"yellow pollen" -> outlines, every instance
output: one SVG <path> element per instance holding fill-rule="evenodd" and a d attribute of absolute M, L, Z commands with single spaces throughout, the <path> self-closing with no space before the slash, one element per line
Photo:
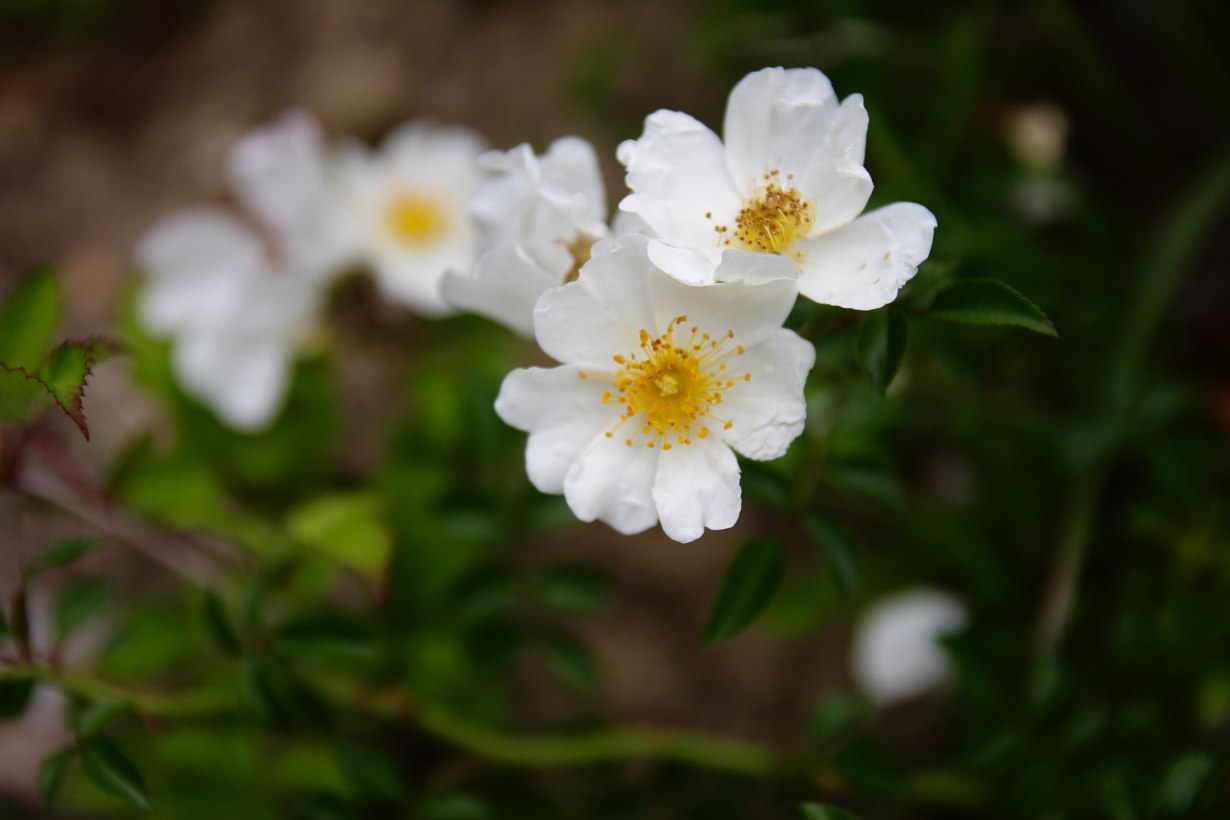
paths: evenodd
<path fill-rule="evenodd" d="M 581 267 L 591 258 L 592 241 L 578 232 L 577 238 L 571 243 L 562 243 L 572 256 L 573 264 L 565 278 L 564 284 L 578 280 Z"/>
<path fill-rule="evenodd" d="M 764 174 L 764 181 L 736 215 L 734 231 L 725 225 L 715 225 L 720 245 L 769 253 L 787 253 L 796 257 L 801 256 L 804 251 L 790 249 L 797 240 L 808 235 L 815 221 L 815 201 L 803 196 L 793 184 L 793 175 L 787 175 L 783 183 L 779 171 L 773 170 Z"/>
<path fill-rule="evenodd" d="M 446 232 L 448 220 L 447 215 L 438 198 L 421 192 L 412 192 L 400 191 L 392 198 L 387 207 L 386 217 L 389 230 L 399 240 L 412 245 L 426 245 L 438 239 Z"/>
<path fill-rule="evenodd" d="M 693 431 L 701 440 L 707 437 L 710 428 L 696 423 L 704 416 L 730 429 L 733 422 L 715 416 L 710 411 L 723 400 L 719 390 L 734 384 L 724 372 L 727 368 L 723 360 L 743 352 L 742 347 L 733 348 L 725 343 L 734 336 L 732 330 L 721 336 L 719 340 L 703 346 L 696 344 L 699 328 L 692 328 L 686 343 L 675 338 L 675 332 L 686 333 L 682 326 L 687 316 L 680 316 L 670 322 L 665 332 L 654 338 L 643 328 L 639 333 L 641 352 L 612 357 L 621 367 L 612 379 L 614 389 L 602 392 L 602 402 L 624 404 L 624 411 L 615 426 L 607 434 L 609 438 L 625 422 L 632 421 L 638 432 L 624 442 L 630 447 L 638 437 L 647 446 L 653 448 L 661 441 L 663 451 L 672 448 L 671 438 L 676 444 L 691 445 Z M 738 378 L 749 379 L 749 373 Z"/>

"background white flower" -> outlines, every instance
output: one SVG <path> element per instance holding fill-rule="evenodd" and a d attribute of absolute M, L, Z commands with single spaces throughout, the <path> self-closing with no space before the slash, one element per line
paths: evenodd
<path fill-rule="evenodd" d="M 748 75 L 730 92 L 724 125 L 725 144 L 710 129 L 686 114 L 661 109 L 648 117 L 642 137 L 620 144 L 618 156 L 628 169 L 627 182 L 632 192 L 619 207 L 638 214 L 663 242 L 694 253 L 671 252 L 660 242 L 650 247 L 653 260 L 674 276 L 690 281 L 710 281 L 725 249 L 744 249 L 784 255 L 798 264 L 800 292 L 814 301 L 867 311 L 890 302 L 929 253 L 936 219 L 925 207 L 911 203 L 896 203 L 860 216 L 874 186 L 863 164 L 868 119 L 860 95 L 854 93 L 839 103 L 828 79 L 819 70 L 769 68 Z"/>
<path fill-rule="evenodd" d="M 852 673 L 857 684 L 881 705 L 889 705 L 928 691 L 946 680 L 950 676 L 949 662 L 938 639 L 944 635 L 960 631 L 968 621 L 966 609 L 960 601 L 948 593 L 931 589 L 920 589 L 892 595 L 877 602 L 864 614 L 856 630 L 852 655 Z"/>
<path fill-rule="evenodd" d="M 148 277 L 138 303 L 139 317 L 152 332 L 172 338 L 172 370 L 185 392 L 211 409 L 229 426 L 247 432 L 256 432 L 272 423 L 285 398 L 297 345 L 309 328 L 322 299 L 325 277 L 337 269 L 349 243 L 337 224 L 334 157 L 317 122 L 304 112 L 290 111 L 274 123 L 254 130 L 234 144 L 227 155 L 228 176 L 235 194 L 257 217 L 258 225 L 250 225 L 226 209 L 208 206 L 182 209 L 158 220 L 137 242 L 133 258 Z"/>
<path fill-rule="evenodd" d="M 533 308 L 540 294 L 575 278 L 582 264 L 589 259 L 593 244 L 609 236 L 606 196 L 598 159 L 590 142 L 577 137 L 564 137 L 552 143 L 545 154 L 537 157 L 527 143 L 506 152 L 490 152 L 480 157 L 480 166 L 493 173 L 470 201 L 470 211 L 489 246 L 472 270 L 451 270 L 442 281 L 443 295 L 452 305 L 493 319 L 526 336 L 533 336 Z"/>
<path fill-rule="evenodd" d="M 440 282 L 447 270 L 469 271 L 478 255 L 479 237 L 465 206 L 485 176 L 476 161 L 485 147 L 481 138 L 468 128 L 413 122 L 403 125 L 387 136 L 377 153 L 353 142 L 345 147 L 345 210 L 358 257 L 370 267 L 383 294 L 425 316 L 441 316 L 451 311 L 440 292 Z"/>
<path fill-rule="evenodd" d="M 631 234 L 599 244 L 577 280 L 542 295 L 535 310 L 535 333 L 543 350 L 562 363 L 560 367 L 516 370 L 505 379 L 495 410 L 509 424 L 530 433 L 526 454 L 529 478 L 541 492 L 562 493 L 581 521 L 603 520 L 622 533 L 640 532 L 660 521 L 666 534 L 677 541 L 694 541 L 705 530 L 732 527 L 740 511 L 739 469 L 733 450 L 758 461 L 778 458 L 801 431 L 805 415 L 803 384 L 814 361 L 814 347 L 781 326 L 798 293 L 793 279 L 769 276 L 760 271 L 772 258 L 750 253 L 729 254 L 723 265 L 728 283 L 690 286 L 664 273 L 648 259 L 648 237 Z M 744 279 L 771 280 L 759 285 L 745 284 Z"/>

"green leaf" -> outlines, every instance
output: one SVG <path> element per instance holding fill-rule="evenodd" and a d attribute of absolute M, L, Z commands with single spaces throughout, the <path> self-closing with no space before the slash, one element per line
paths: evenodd
<path fill-rule="evenodd" d="M 763 538 L 755 538 L 746 542 L 737 552 L 729 566 L 715 600 L 703 637 L 704 646 L 713 647 L 730 639 L 748 627 L 766 608 L 776 593 L 784 577 L 788 561 L 786 550 L 776 541 Z"/>
<path fill-rule="evenodd" d="M 43 269 L 25 278 L 12 290 L 0 311 L 0 361 L 12 369 L 22 368 L 32 374 L 42 361 L 51 345 L 62 311 L 62 299 L 58 280 L 49 269 Z"/>
<path fill-rule="evenodd" d="M 46 806 L 50 809 L 61 788 L 68 766 L 75 752 L 74 748 L 70 747 L 61 750 L 44 759 L 38 770 L 36 778 L 38 790 Z"/>
<path fill-rule="evenodd" d="M 815 802 L 804 803 L 800 808 L 806 820 L 859 820 L 856 816 L 848 812 L 832 806 Z"/>
<path fill-rule="evenodd" d="M 88 620 L 109 602 L 110 591 L 104 582 L 90 580 L 65 589 L 55 604 L 53 615 L 53 623 L 57 639 L 62 639 L 68 635 Z"/>
<path fill-rule="evenodd" d="M 370 799 L 387 803 L 395 803 L 402 798 L 404 791 L 402 779 L 397 767 L 387 755 L 375 749 L 354 743 L 344 743 L 337 750 L 338 761 L 343 772 L 359 794 Z"/>
<path fill-rule="evenodd" d="M 859 364 L 879 393 L 883 395 L 899 371 L 904 360 L 908 337 L 908 322 L 903 312 L 889 308 L 868 313 L 862 324 L 857 343 L 856 351 Z"/>
<path fill-rule="evenodd" d="M 85 343 L 65 342 L 54 349 L 39 372 L 39 376 L 63 411 L 73 420 L 88 441 L 89 434 L 82 404 L 86 380 L 93 366 L 114 351 L 114 345 L 104 340 L 92 340 Z"/>
<path fill-rule="evenodd" d="M 26 425 L 32 417 L 47 407 L 53 400 L 52 394 L 48 388 L 41 380 L 21 369 L 10 368 L 0 362 L 0 423 Z"/>
<path fill-rule="evenodd" d="M 610 584 L 608 579 L 600 574 L 582 567 L 560 566 L 551 569 L 545 574 L 540 591 L 540 599 L 544 607 L 566 613 L 592 613 L 601 610 L 605 605 L 609 594 Z"/>
<path fill-rule="evenodd" d="M 807 531 L 811 538 L 822 550 L 838 587 L 848 600 L 852 596 L 858 584 L 858 575 L 854 559 L 855 549 L 849 534 L 834 521 L 814 513 L 807 513 L 804 520 Z"/>
<path fill-rule="evenodd" d="M 601 676 L 600 671 L 587 647 L 574 637 L 567 635 L 556 635 L 547 646 L 547 664 L 552 673 L 565 685 L 579 693 L 593 692 L 599 685 Z"/>
<path fill-rule="evenodd" d="M 94 538 L 78 537 L 64 540 L 54 545 L 43 552 L 25 567 L 25 576 L 29 578 L 50 569 L 67 565 L 77 560 L 100 545 L 99 539 Z"/>
<path fill-rule="evenodd" d="M 321 616 L 292 623 L 282 627 L 275 636 L 275 647 L 285 655 L 301 656 L 308 655 L 357 659 L 375 657 L 379 652 L 379 648 L 369 631 L 354 623 L 338 618 Z"/>
<path fill-rule="evenodd" d="M 130 701 L 119 699 L 113 699 L 91 704 L 82 711 L 76 721 L 76 731 L 79 737 L 86 739 L 98 734 L 117 719 L 132 712 L 134 707 Z"/>
<path fill-rule="evenodd" d="M 0 681 L 0 720 L 9 720 L 19 717 L 24 713 L 30 702 L 34 686 L 34 680 L 29 678 Z"/>
<path fill-rule="evenodd" d="M 82 754 L 82 767 L 88 777 L 102 790 L 114 796 L 127 800 L 143 809 L 152 810 L 146 786 L 139 772 L 108 738 L 97 738 L 84 747 Z"/>
<path fill-rule="evenodd" d="M 222 653 L 230 657 L 237 657 L 241 655 L 243 650 L 242 642 L 232 626 L 224 606 L 219 598 L 214 593 L 206 593 L 203 604 L 203 616 L 207 631 L 214 643 Z"/>
<path fill-rule="evenodd" d="M 392 537 L 383 519 L 383 506 L 378 495 L 370 493 L 320 496 L 291 511 L 287 518 L 287 531 L 296 539 L 325 553 L 344 565 L 354 570 L 375 585 L 383 578 L 392 550 Z"/>
<path fill-rule="evenodd" d="M 1016 325 L 1053 337 L 1058 337 L 1058 333 L 1046 314 L 1028 299 L 1006 284 L 995 279 L 979 278 L 959 281 L 940 292 L 935 298 L 931 307 L 931 314 L 944 320 L 978 324 L 1003 324 Z"/>

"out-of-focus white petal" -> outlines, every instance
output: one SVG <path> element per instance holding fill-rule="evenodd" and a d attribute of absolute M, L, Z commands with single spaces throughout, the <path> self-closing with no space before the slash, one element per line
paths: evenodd
<path fill-rule="evenodd" d="M 917 267 L 929 254 L 936 222 L 935 217 L 923 206 L 912 203 L 896 203 L 864 215 L 850 223 L 827 234 L 803 240 L 808 253 L 803 261 L 798 285 L 801 293 L 814 301 L 860 310 L 876 309 L 892 301 L 900 289 L 917 272 Z"/>
<path fill-rule="evenodd" d="M 273 421 L 285 397 L 292 361 L 290 345 L 279 339 L 239 339 L 216 333 L 190 334 L 172 348 L 172 366 L 185 392 L 213 410 L 225 424 L 241 432 L 258 433 Z"/>
<path fill-rule="evenodd" d="M 480 256 L 472 274 L 468 275 L 453 271 L 447 273 L 441 283 L 441 292 L 446 301 L 455 307 L 488 317 L 529 338 L 534 336 L 534 306 L 540 296 L 548 290 L 561 285 L 573 263 L 571 255 L 564 247 L 556 243 L 525 240 L 518 242 L 505 239 Z"/>
<path fill-rule="evenodd" d="M 322 129 L 314 117 L 303 110 L 289 110 L 273 123 L 253 130 L 232 145 L 226 159 L 228 177 L 234 194 L 241 203 L 275 230 L 289 232 L 299 229 L 314 216 L 311 212 L 317 208 L 324 195 L 324 157 L 326 146 Z"/>
<path fill-rule="evenodd" d="M 658 520 L 653 494 L 659 451 L 645 447 L 627 447 L 619 438 L 595 437 L 570 468 L 564 482 L 564 495 L 574 514 L 582 521 L 602 520 L 622 534 L 634 534 L 652 527 Z"/>
<path fill-rule="evenodd" d="M 770 460 L 784 455 L 790 444 L 802 431 L 806 417 L 803 386 L 815 360 L 815 347 L 790 330 L 779 328 L 761 343 L 746 349 L 743 355 L 729 359 L 729 366 L 735 378 L 745 372 L 753 375 L 750 382 L 740 383 L 724 392 L 720 412 L 732 422 L 731 430 L 716 430 L 718 436 L 742 455 L 755 460 Z"/>
<path fill-rule="evenodd" d="M 837 100 L 830 82 L 822 72 L 813 68 L 768 68 L 746 75 L 733 89 L 728 100 L 723 129 L 729 173 L 741 194 L 748 195 L 763 181 L 763 175 L 776 169 L 784 180 L 789 175 L 801 176 L 821 139 L 829 132 L 838 110 Z"/>
<path fill-rule="evenodd" d="M 158 220 L 139 239 L 134 250 L 134 260 L 148 278 L 138 306 L 142 321 L 151 329 L 160 334 L 175 333 L 192 326 L 212 325 L 223 322 L 248 282 L 266 269 L 265 251 L 258 237 L 236 217 L 221 208 L 196 207 L 177 211 Z"/>
<path fill-rule="evenodd" d="M 928 691 L 943 682 L 950 674 L 948 661 L 938 640 L 941 636 L 960 631 L 968 621 L 967 609 L 954 597 L 940 590 L 922 589 L 898 594 L 878 601 L 863 616 L 856 630 L 852 658 L 852 673 L 857 684 L 881 705 L 888 705 Z"/>
<path fill-rule="evenodd" d="M 610 367 L 615 353 L 625 355 L 639 347 L 639 330 L 652 328 L 657 324 L 654 298 L 650 290 L 650 276 L 655 273 L 666 278 L 651 263 L 646 252 L 647 236 L 631 234 L 594 246 L 594 255 L 581 269 L 578 280 L 543 294 L 535 308 L 535 331 L 540 347 L 557 361 L 591 367 L 595 366 Z"/>
<path fill-rule="evenodd" d="M 815 202 L 815 213 L 811 235 L 823 233 L 850 222 L 862 212 L 873 190 L 872 179 L 863 165 L 868 124 L 868 117 L 860 94 L 852 94 L 843 101 L 796 182 L 802 194 Z"/>
<path fill-rule="evenodd" d="M 736 523 L 741 509 L 740 470 L 734 454 L 726 444 L 714 437 L 703 439 L 695 438 L 690 445 L 673 447 L 659 455 L 653 497 L 663 529 L 673 540 L 685 543 L 698 539 L 706 528 L 715 530 L 728 529 Z"/>
<path fill-rule="evenodd" d="M 509 425 L 530 433 L 526 454 L 527 472 L 535 487 L 546 493 L 563 493 L 566 473 L 593 440 L 601 436 L 615 424 L 620 413 L 620 405 L 602 403 L 602 392 L 611 383 L 598 378 L 583 378 L 576 366 L 562 366 L 553 369 L 531 368 L 512 371 L 505 379 L 495 405 L 496 412 Z"/>
<path fill-rule="evenodd" d="M 655 234 L 670 244 L 699 251 L 709 256 L 716 266 L 720 255 L 716 226 L 731 221 L 742 205 L 742 196 L 733 184 L 726 166 L 725 149 L 716 134 L 692 117 L 679 112 L 659 110 L 646 119 L 644 132 L 640 138 L 623 142 L 618 148 L 618 158 L 627 168 L 627 184 L 633 192 L 621 202 L 620 209 L 638 214 Z"/>

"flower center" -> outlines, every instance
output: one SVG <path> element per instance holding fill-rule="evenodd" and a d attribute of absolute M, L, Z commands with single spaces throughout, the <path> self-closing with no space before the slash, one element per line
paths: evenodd
<path fill-rule="evenodd" d="M 705 422 L 710 419 L 729 430 L 733 422 L 718 417 L 712 412 L 722 400 L 722 391 L 733 387 L 738 380 L 750 381 L 752 375 L 731 376 L 724 360 L 730 356 L 744 354 L 743 346 L 727 344 L 734 338 L 733 330 L 716 340 L 692 326 L 688 340 L 681 344 L 674 337 L 674 330 L 688 319 L 685 315 L 671 321 L 665 333 L 653 339 L 645 328 L 640 331 L 640 353 L 633 352 L 629 356 L 615 355 L 613 360 L 622 367 L 612 379 L 614 389 L 603 392 L 603 403 L 624 404 L 624 411 L 614 428 L 605 433 L 609 439 L 625 423 L 642 414 L 634 423 L 638 430 L 624 441 L 630 447 L 639 440 L 652 449 L 661 439 L 663 450 L 670 450 L 674 444 L 691 444 L 692 434 L 705 439 L 710 431 Z"/>
<path fill-rule="evenodd" d="M 448 220 L 445 212 L 437 198 L 422 193 L 400 191 L 392 198 L 387 207 L 386 217 L 389 230 L 395 237 L 405 243 L 413 245 L 424 245 L 436 240 L 445 232 Z"/>
<path fill-rule="evenodd" d="M 723 246 L 770 253 L 789 253 L 792 245 L 810 231 L 815 219 L 815 201 L 804 197 L 793 185 L 793 174 L 787 175 L 784 186 L 778 169 L 764 174 L 764 182 L 744 204 L 736 217 L 734 231 L 725 225 L 714 225 Z M 799 256 L 802 252 L 794 251 L 792 255 Z"/>
<path fill-rule="evenodd" d="M 565 277 L 564 284 L 577 280 L 581 268 L 591 257 L 591 251 L 594 243 L 585 235 L 579 232 L 576 239 L 570 243 L 564 243 L 564 247 L 569 251 L 573 259 L 573 265 Z"/>

